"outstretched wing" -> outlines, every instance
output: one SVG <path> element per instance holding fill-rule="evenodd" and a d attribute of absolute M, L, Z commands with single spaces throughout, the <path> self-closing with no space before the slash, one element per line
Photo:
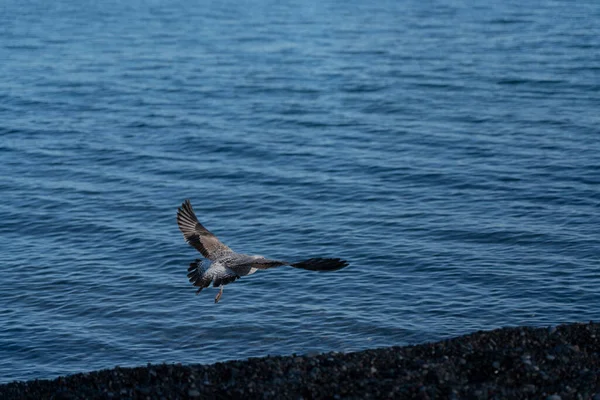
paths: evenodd
<path fill-rule="evenodd" d="M 253 258 L 251 262 L 248 263 L 249 266 L 256 269 L 263 270 L 280 266 L 285 265 L 289 265 L 289 263 L 284 261 L 274 260 L 261 257 L 259 258 Z"/>
<path fill-rule="evenodd" d="M 180 208 L 178 208 L 177 219 L 178 226 L 184 237 L 187 243 L 196 248 L 206 259 L 214 260 L 225 254 L 234 252 L 229 247 L 220 242 L 218 238 L 203 226 L 198 220 L 193 210 L 189 200 L 185 200 Z"/>
<path fill-rule="evenodd" d="M 312 258 L 297 263 L 289 264 L 293 267 L 312 271 L 335 271 L 343 268 L 349 265 L 348 262 L 339 258 Z"/>
<path fill-rule="evenodd" d="M 289 265 L 296 268 L 314 271 L 335 271 L 348 266 L 348 262 L 338 258 L 313 258 L 295 263 L 291 263 L 283 261 L 260 258 L 252 261 L 251 266 L 258 269 L 266 269 L 284 265 Z"/>

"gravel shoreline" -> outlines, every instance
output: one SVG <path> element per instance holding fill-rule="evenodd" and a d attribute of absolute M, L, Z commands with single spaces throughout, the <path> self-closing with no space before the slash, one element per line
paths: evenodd
<path fill-rule="evenodd" d="M 123 398 L 140 399 L 235 398 L 246 399 L 387 398 L 410 398 L 431 399 L 442 398 L 469 399 L 508 398 L 513 399 L 530 398 L 554 400 L 565 399 L 587 399 L 600 400 L 600 324 L 591 322 L 586 324 L 570 324 L 547 328 L 516 327 L 475 333 L 443 341 L 412 346 L 383 348 L 350 353 L 329 353 L 312 356 L 267 357 L 205 365 L 151 365 L 133 368 L 117 368 L 67 376 L 51 380 L 38 380 L 0 385 L 0 399 L 102 399 Z"/>

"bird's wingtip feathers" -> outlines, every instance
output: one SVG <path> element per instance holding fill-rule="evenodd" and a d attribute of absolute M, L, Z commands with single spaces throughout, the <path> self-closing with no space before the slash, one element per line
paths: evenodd
<path fill-rule="evenodd" d="M 312 258 L 307 260 L 292 264 L 290 264 L 292 267 L 306 270 L 315 271 L 335 271 L 346 267 L 350 264 L 348 262 L 342 259 L 338 258 Z"/>

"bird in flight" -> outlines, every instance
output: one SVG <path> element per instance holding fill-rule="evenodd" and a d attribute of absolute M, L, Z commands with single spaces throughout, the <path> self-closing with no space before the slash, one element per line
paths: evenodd
<path fill-rule="evenodd" d="M 333 271 L 341 269 L 347 266 L 348 262 L 338 258 L 312 258 L 302 261 L 293 263 L 286 261 L 270 259 L 257 255 L 249 255 L 237 253 L 224 244 L 212 233 L 199 222 L 193 210 L 189 200 L 185 200 L 177 212 L 177 222 L 186 242 L 200 252 L 211 263 L 206 263 L 205 260 L 198 259 L 191 263 L 187 275 L 191 283 L 198 288 L 196 295 L 213 282 L 213 287 L 220 287 L 219 291 L 215 298 L 215 304 L 219 301 L 223 293 L 224 285 L 231 283 L 243 276 L 252 274 L 259 270 L 264 270 L 275 267 L 287 265 L 293 267 L 313 271 Z"/>

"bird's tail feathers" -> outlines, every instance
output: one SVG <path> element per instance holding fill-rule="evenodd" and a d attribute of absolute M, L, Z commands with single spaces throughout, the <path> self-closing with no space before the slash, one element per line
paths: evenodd
<path fill-rule="evenodd" d="M 187 276 L 188 276 L 189 280 L 194 286 L 198 287 L 196 294 L 198 294 L 205 288 L 209 286 L 212 280 L 205 273 L 206 271 L 203 260 L 197 259 L 194 262 L 190 263 Z"/>
<path fill-rule="evenodd" d="M 337 258 L 313 258 L 296 263 L 290 264 L 292 267 L 306 270 L 315 271 L 335 271 L 343 268 L 349 265 L 347 261 Z"/>

